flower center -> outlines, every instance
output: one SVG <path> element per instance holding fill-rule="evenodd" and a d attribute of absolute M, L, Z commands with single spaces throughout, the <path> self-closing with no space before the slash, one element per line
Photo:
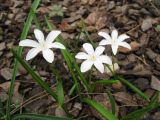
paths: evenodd
<path fill-rule="evenodd" d="M 90 58 L 91 61 L 96 61 L 97 59 L 98 58 L 94 55 L 91 55 Z"/>
<path fill-rule="evenodd" d="M 112 45 L 116 45 L 117 44 L 116 39 L 112 39 Z"/>
<path fill-rule="evenodd" d="M 40 44 L 41 49 L 43 49 L 43 50 L 48 48 L 47 44 L 45 42 Z"/>

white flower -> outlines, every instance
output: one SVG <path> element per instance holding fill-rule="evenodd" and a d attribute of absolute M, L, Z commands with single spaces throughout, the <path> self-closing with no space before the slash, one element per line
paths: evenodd
<path fill-rule="evenodd" d="M 19 46 L 34 47 L 27 53 L 26 60 L 29 60 L 35 57 L 38 53 L 42 51 L 42 54 L 46 61 L 49 61 L 47 62 L 52 63 L 54 59 L 54 54 L 52 50 L 50 49 L 52 48 L 56 48 L 65 49 L 64 45 L 60 44 L 62 43 L 57 42 L 53 42 L 57 36 L 61 33 L 61 31 L 55 30 L 51 31 L 46 38 L 46 39 L 45 41 L 44 34 L 42 33 L 43 32 L 37 29 L 35 29 L 34 32 L 35 36 L 38 41 L 37 43 L 36 41 L 29 39 L 27 39 L 20 41 Z"/>
<path fill-rule="evenodd" d="M 81 64 L 81 72 L 85 72 L 89 70 L 92 66 L 93 64 L 102 74 L 104 71 L 104 67 L 103 63 L 107 64 L 112 65 L 112 61 L 111 60 L 108 56 L 104 55 L 100 55 L 104 52 L 105 48 L 101 46 L 98 46 L 95 50 L 94 52 L 93 46 L 89 43 L 85 43 L 84 45 L 83 43 L 83 47 L 86 52 L 87 53 L 83 52 L 80 52 L 74 57 L 78 59 L 82 59 L 86 60 Z"/>
<path fill-rule="evenodd" d="M 131 49 L 131 46 L 126 42 L 123 41 L 128 38 L 130 37 L 125 34 L 121 34 L 123 35 L 118 36 L 118 34 L 117 30 L 113 30 L 111 34 L 111 38 L 108 33 L 103 32 L 99 32 L 98 35 L 99 35 L 105 38 L 106 39 L 104 39 L 98 44 L 101 45 L 106 45 L 110 44 L 114 55 L 116 55 L 117 51 L 119 46 L 125 47 L 129 49 Z"/>

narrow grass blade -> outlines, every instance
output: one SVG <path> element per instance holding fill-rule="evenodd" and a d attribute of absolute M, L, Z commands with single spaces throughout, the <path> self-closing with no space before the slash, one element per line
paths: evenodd
<path fill-rule="evenodd" d="M 76 87 L 76 84 L 74 84 L 70 90 L 69 90 L 68 94 L 70 97 L 73 93 Z"/>
<path fill-rule="evenodd" d="M 13 50 L 11 50 L 13 54 L 16 58 L 26 70 L 32 77 L 33 79 L 34 80 L 43 88 L 52 96 L 57 100 L 57 97 L 56 93 L 52 91 L 52 90 L 48 85 L 48 84 L 43 81 L 40 76 L 35 73 L 32 69 L 19 55 L 12 49 Z"/>
<path fill-rule="evenodd" d="M 55 74 L 57 82 L 57 90 L 56 88 L 57 101 L 60 107 L 64 109 L 63 110 L 67 113 L 68 116 L 72 116 L 69 112 L 69 110 L 65 107 L 64 102 L 64 92 L 63 88 L 62 79 L 60 73 L 60 71 L 59 70 L 55 68 L 53 64 L 50 64 L 50 66 L 52 70 L 53 73 Z"/>
<path fill-rule="evenodd" d="M 15 120 L 24 119 L 22 120 L 26 119 L 39 120 L 74 120 L 71 118 L 67 118 L 57 117 L 49 115 L 45 115 L 35 114 L 29 114 L 25 113 L 27 114 L 18 114 L 13 116 L 12 119 L 13 120 Z"/>
<path fill-rule="evenodd" d="M 59 80 L 57 85 L 57 89 L 56 90 L 58 91 L 56 91 L 58 99 L 58 102 L 61 107 L 64 105 L 64 94 L 62 82 L 63 81 Z"/>
<path fill-rule="evenodd" d="M 57 69 L 56 68 L 53 64 L 50 64 L 50 66 L 54 75 L 56 76 L 57 85 L 56 90 L 57 97 L 58 101 L 57 101 L 60 106 L 62 107 L 64 103 L 64 93 L 62 79 L 60 73 L 61 72 Z"/>
<path fill-rule="evenodd" d="M 66 48 L 65 50 L 61 50 L 62 54 L 63 54 L 64 58 L 65 59 L 67 64 L 72 76 L 74 81 L 76 85 L 76 89 L 79 95 L 80 96 L 81 96 L 80 91 L 80 87 L 78 81 L 77 76 L 74 69 L 76 69 L 78 72 L 79 76 L 84 83 L 87 88 L 88 88 L 87 84 L 88 85 L 85 79 L 80 71 L 79 69 L 78 71 L 79 68 L 74 59 L 68 51 Z M 56 27 L 48 21 L 47 17 L 45 17 L 45 19 L 49 29 L 52 30 L 53 28 L 51 27 Z M 55 40 L 58 42 L 63 43 L 63 41 L 62 37 L 59 37 Z M 74 66 L 77 65 L 76 67 Z"/>
<path fill-rule="evenodd" d="M 116 106 L 115 108 L 116 104 L 114 97 L 113 97 L 111 92 L 109 91 L 107 91 L 107 94 L 109 98 L 110 103 L 111 103 L 112 108 L 112 112 L 115 116 L 115 110 Z"/>
<path fill-rule="evenodd" d="M 118 120 L 114 115 L 100 104 L 95 101 L 92 100 L 87 98 L 84 98 L 83 101 L 88 104 L 94 108 L 105 118 L 109 120 Z"/>
<path fill-rule="evenodd" d="M 100 84 L 108 85 L 111 84 L 118 83 L 120 81 L 118 80 L 96 80 L 98 81 L 94 82 L 95 85 Z"/>
<path fill-rule="evenodd" d="M 38 29 L 42 29 L 41 28 L 40 22 L 36 15 L 34 15 L 34 19 L 33 20 L 35 24 Z"/>
<path fill-rule="evenodd" d="M 126 85 L 140 96 L 144 99 L 148 101 L 150 101 L 148 96 L 146 95 L 139 89 L 126 80 L 120 77 L 117 78 Z"/>
<path fill-rule="evenodd" d="M 159 91 L 156 95 L 155 93 L 155 96 L 154 96 L 152 101 L 151 101 L 149 105 L 144 108 L 140 109 L 128 114 L 123 120 L 140 120 L 140 119 L 145 113 L 149 112 L 154 109 L 159 107 L 160 105 L 157 101 L 158 101 L 159 93 Z"/>
<path fill-rule="evenodd" d="M 24 26 L 20 39 L 21 40 L 26 38 L 30 27 L 34 16 L 36 10 L 40 2 L 40 0 L 34 0 L 34 2 L 33 2 L 29 13 L 25 24 L 24 25 Z M 16 59 L 14 62 L 14 66 L 12 76 L 10 87 L 9 92 L 9 99 L 8 97 L 6 112 L 7 120 L 10 120 L 10 112 L 11 108 L 10 110 L 11 102 L 11 98 L 13 94 L 14 88 L 14 84 L 18 68 L 18 62 Z M 22 47 L 19 47 L 18 52 L 19 55 L 21 55 L 22 51 Z"/>
<path fill-rule="evenodd" d="M 4 116 L 5 116 L 4 109 L 4 107 L 1 101 L 0 102 L 0 118 Z"/>
<path fill-rule="evenodd" d="M 88 40 L 92 45 L 95 49 L 96 48 L 96 44 L 92 41 L 88 32 L 86 28 L 86 26 L 84 20 L 81 20 L 82 26 L 82 30 L 86 35 Z"/>

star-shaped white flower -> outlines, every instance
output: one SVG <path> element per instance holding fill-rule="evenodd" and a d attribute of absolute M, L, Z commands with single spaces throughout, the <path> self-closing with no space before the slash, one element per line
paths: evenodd
<path fill-rule="evenodd" d="M 62 32 L 57 30 L 52 30 L 48 35 L 46 38 L 46 39 L 45 41 L 44 34 L 42 33 L 43 32 L 37 29 L 35 29 L 34 32 L 35 36 L 38 41 L 37 43 L 36 41 L 29 39 L 27 39 L 20 41 L 19 46 L 34 47 L 27 53 L 26 58 L 26 60 L 29 60 L 35 57 L 38 53 L 42 51 L 42 54 L 46 61 L 49 61 L 47 62 L 52 63 L 54 59 L 54 54 L 52 50 L 50 49 L 52 48 L 56 48 L 65 49 L 64 45 L 60 44 L 62 43 L 57 42 L 53 42 L 57 36 Z"/>
<path fill-rule="evenodd" d="M 98 35 L 99 35 L 105 38 L 106 39 L 104 39 L 98 44 L 101 45 L 106 45 L 110 44 L 112 49 L 113 54 L 116 55 L 117 51 L 118 51 L 118 47 L 120 46 L 125 47 L 129 49 L 131 49 L 131 46 L 126 42 L 124 42 L 124 40 L 130 38 L 130 37 L 125 34 L 123 34 L 119 36 L 118 37 L 118 33 L 117 30 L 113 30 L 111 34 L 111 38 L 110 35 L 107 33 L 103 32 L 99 32 Z"/>
<path fill-rule="evenodd" d="M 102 74 L 104 71 L 104 67 L 103 63 L 107 64 L 112 65 L 112 62 L 110 58 L 106 55 L 102 55 L 103 51 L 104 53 L 105 48 L 101 46 L 98 46 L 95 50 L 94 52 L 93 46 L 89 43 L 85 43 L 84 45 L 83 43 L 83 47 L 86 52 L 87 53 L 83 52 L 80 52 L 74 57 L 78 59 L 83 59 L 86 61 L 82 62 L 81 66 L 80 70 L 81 68 L 81 72 L 85 72 L 89 70 L 89 68 L 90 70 L 93 64 Z"/>

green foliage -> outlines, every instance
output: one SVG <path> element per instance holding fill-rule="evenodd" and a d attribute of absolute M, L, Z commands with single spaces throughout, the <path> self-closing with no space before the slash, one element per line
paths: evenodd
<path fill-rule="evenodd" d="M 34 17 L 35 12 L 40 2 L 40 0 L 34 0 L 34 2 L 33 2 L 29 13 L 25 24 L 24 23 L 24 27 L 22 33 L 20 37 L 20 40 L 22 40 L 26 38 L 30 27 L 33 19 Z M 10 113 L 11 107 L 10 109 L 11 105 L 11 99 L 13 94 L 14 88 L 14 84 L 16 76 L 18 69 L 18 62 L 15 58 L 13 71 L 12 75 L 10 87 L 9 92 L 9 97 L 7 102 L 7 106 L 6 113 L 7 120 L 10 120 Z M 23 47 L 19 47 L 18 50 L 18 55 L 21 55 L 23 49 L 21 48 Z"/>
<path fill-rule="evenodd" d="M 0 102 L 0 118 L 4 116 L 5 116 L 4 107 L 1 101 Z"/>
<path fill-rule="evenodd" d="M 98 80 L 93 83 L 93 84 L 97 85 L 98 84 L 108 85 L 112 84 L 117 83 L 120 81 L 118 80 Z"/>
<path fill-rule="evenodd" d="M 158 99 L 159 95 L 159 92 L 157 92 L 151 101 L 150 104 L 149 104 L 145 107 L 130 113 L 124 118 L 122 119 L 125 120 L 140 120 L 140 119 L 144 114 L 145 116 L 145 113 L 149 112 L 154 109 L 159 107 Z"/>
<path fill-rule="evenodd" d="M 148 101 L 150 101 L 149 97 L 146 95 L 139 89 L 133 85 L 128 81 L 120 77 L 118 77 L 119 80 L 126 85 L 140 96 L 144 99 Z"/>
<path fill-rule="evenodd" d="M 111 92 L 109 91 L 107 91 L 107 94 L 109 98 L 110 104 L 111 102 L 112 109 L 112 113 L 115 114 L 115 109 L 116 103 L 114 97 L 113 97 Z"/>
<path fill-rule="evenodd" d="M 56 91 L 58 98 L 58 102 L 60 106 L 63 106 L 64 104 L 64 94 L 62 82 L 63 81 L 59 80 L 57 86 L 57 91 Z"/>
<path fill-rule="evenodd" d="M 98 111 L 102 116 L 108 120 L 118 120 L 114 115 L 100 104 L 95 101 L 92 100 L 87 98 L 85 98 L 82 100 L 86 103 L 90 105 Z"/>
<path fill-rule="evenodd" d="M 64 11 L 61 5 L 53 5 L 52 11 L 49 13 L 50 18 L 51 17 L 55 16 L 59 16 L 63 17 L 64 15 Z"/>

